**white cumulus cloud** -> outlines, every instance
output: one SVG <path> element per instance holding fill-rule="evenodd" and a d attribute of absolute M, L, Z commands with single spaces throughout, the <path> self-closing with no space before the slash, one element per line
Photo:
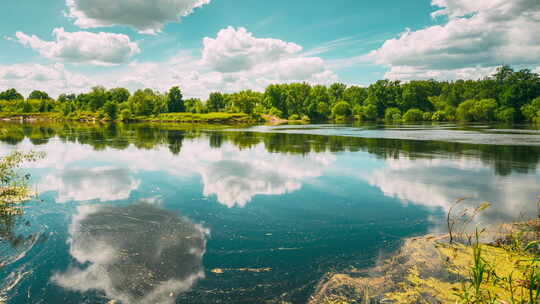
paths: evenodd
<path fill-rule="evenodd" d="M 166 23 L 181 20 L 179 19 L 192 13 L 194 9 L 210 3 L 210 0 L 116 0 L 66 0 L 66 4 L 68 8 L 67 16 L 73 19 L 76 25 L 82 28 L 109 27 L 109 26 L 120 25 L 131 27 L 143 33 L 154 34 L 161 31 Z"/>
<path fill-rule="evenodd" d="M 222 72 L 236 72 L 251 69 L 262 62 L 273 62 L 302 51 L 302 47 L 296 44 L 277 39 L 263 38 L 256 38 L 243 27 L 236 29 L 230 26 L 219 31 L 215 39 L 207 37 L 203 40 L 204 47 L 203 52 L 203 61 L 216 70 Z"/>
<path fill-rule="evenodd" d="M 28 95 L 32 90 L 37 89 L 45 90 L 52 96 L 56 96 L 62 93 L 69 92 L 80 92 L 94 85 L 94 82 L 88 77 L 84 75 L 66 70 L 63 64 L 44 65 L 40 64 L 25 63 L 26 64 L 0 65 L 0 87 L 7 88 L 15 88 L 24 95 Z"/>
<path fill-rule="evenodd" d="M 433 17 L 443 17 L 448 19 L 442 24 L 414 31 L 407 30 L 398 37 L 386 41 L 381 47 L 370 54 L 376 63 L 387 66 L 390 70 L 386 77 L 407 76 L 411 78 L 429 78 L 433 75 L 454 76 L 462 76 L 473 79 L 483 72 L 491 71 L 485 68 L 498 66 L 503 64 L 520 65 L 536 65 L 540 60 L 540 37 L 536 31 L 540 26 L 540 3 L 536 0 L 527 0 L 505 1 L 501 0 L 487 1 L 441 0 L 433 0 L 432 5 L 441 8 L 433 13 Z"/>
<path fill-rule="evenodd" d="M 39 88 L 54 96 L 64 92 L 78 92 L 87 90 L 96 85 L 105 85 L 109 87 L 125 87 L 131 90 L 146 88 L 165 91 L 176 85 L 180 85 L 186 97 L 196 97 L 205 99 L 212 92 L 219 91 L 229 93 L 248 89 L 262 92 L 269 84 L 282 83 L 303 82 L 327 85 L 339 80 L 328 62 L 323 59 L 302 52 L 302 47 L 296 44 L 274 39 L 260 39 L 243 29 L 226 28 L 219 32 L 216 39 L 205 38 L 206 45 L 202 50 L 202 56 L 198 56 L 186 51 L 181 51 L 166 60 L 140 62 L 136 60 L 124 65 L 85 77 L 77 73 L 70 73 L 67 81 L 59 82 L 44 82 L 34 85 L 26 81 L 36 76 L 30 71 L 25 71 L 23 78 L 20 72 L 2 73 L 3 66 L 0 66 L 0 85 L 4 77 L 5 87 L 13 87 L 28 94 L 29 89 Z M 237 37 L 244 42 L 222 41 L 224 32 Z M 60 57 L 59 53 L 44 47 L 43 52 L 51 57 Z M 4 68 L 13 70 L 22 69 L 21 65 Z M 84 77 L 85 81 L 75 81 L 77 75 Z M 61 66 L 64 76 L 69 73 Z M 212 40 L 208 49 L 208 39 Z M 40 46 L 42 41 L 36 38 Z M 15 81 L 14 77 L 19 77 L 19 81 Z M 30 66 L 26 70 L 33 70 Z"/>
<path fill-rule="evenodd" d="M 101 32 L 95 33 L 81 31 L 77 32 L 67 32 L 62 28 L 57 28 L 52 31 L 56 41 L 45 41 L 34 35 L 31 36 L 21 32 L 16 32 L 17 41 L 22 44 L 30 47 L 38 52 L 44 57 L 51 59 L 74 63 L 85 63 L 99 65 L 114 65 L 126 62 L 134 55 L 141 52 L 136 42 L 131 42 L 127 35 Z"/>

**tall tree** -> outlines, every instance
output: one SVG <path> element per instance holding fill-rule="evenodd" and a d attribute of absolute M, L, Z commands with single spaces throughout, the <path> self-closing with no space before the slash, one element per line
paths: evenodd
<path fill-rule="evenodd" d="M 208 112 L 218 112 L 224 109 L 225 107 L 225 100 L 223 94 L 222 94 L 218 92 L 215 92 L 210 94 L 208 99 L 206 103 L 206 107 Z"/>
<path fill-rule="evenodd" d="M 18 93 L 16 89 L 12 88 L 2 92 L 0 92 L 0 100 L 24 100 L 24 97 L 19 93 Z"/>
<path fill-rule="evenodd" d="M 178 86 L 173 86 L 169 91 L 167 97 L 168 111 L 173 113 L 176 112 L 184 112 L 185 110 L 185 105 L 184 105 L 182 92 Z"/>
<path fill-rule="evenodd" d="M 47 100 L 51 99 L 47 93 L 43 91 L 35 90 L 31 92 L 28 98 L 28 100 Z"/>

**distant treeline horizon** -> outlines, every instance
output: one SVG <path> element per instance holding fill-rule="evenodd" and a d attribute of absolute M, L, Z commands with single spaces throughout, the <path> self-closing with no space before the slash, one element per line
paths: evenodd
<path fill-rule="evenodd" d="M 427 121 L 508 122 L 529 122 L 540 123 L 540 76 L 529 69 L 515 70 L 508 66 L 500 66 L 493 75 L 477 80 L 438 81 L 434 80 L 417 80 L 406 82 L 395 80 L 380 80 L 366 87 L 353 86 L 337 83 L 327 86 L 304 83 L 276 84 L 269 85 L 264 92 L 245 90 L 234 93 L 226 93 L 214 92 L 204 101 L 198 98 L 185 99 L 179 86 L 172 87 L 169 91 L 164 93 L 149 89 L 136 90 L 133 94 L 125 88 L 107 89 L 101 86 L 93 87 L 90 92 L 81 94 L 65 93 L 53 100 L 45 91 L 35 90 L 26 98 L 14 89 L 8 89 L 0 93 L 0 112 L 9 113 L 57 113 L 63 117 L 71 119 L 78 117 L 82 113 L 94 115 L 97 119 L 130 121 L 139 117 L 154 116 L 164 113 L 211 113 L 215 112 L 242 113 L 254 115 L 269 115 L 290 120 L 322 121 L 327 120 L 357 119 L 367 121 L 383 120 L 401 122 Z"/>

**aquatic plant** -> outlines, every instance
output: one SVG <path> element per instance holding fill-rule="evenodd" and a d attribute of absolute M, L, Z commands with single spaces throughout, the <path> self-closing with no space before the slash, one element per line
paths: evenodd
<path fill-rule="evenodd" d="M 18 152 L 14 152 L 0 159 L 0 241 L 5 241 L 10 242 L 13 246 L 20 242 L 20 237 L 15 236 L 13 232 L 16 221 L 16 217 L 22 215 L 23 209 L 18 204 L 30 198 L 33 193 L 28 187 L 29 174 L 21 174 L 18 170 L 23 163 L 29 161 L 34 161 L 44 156 L 44 154 L 32 152 L 28 153 Z"/>

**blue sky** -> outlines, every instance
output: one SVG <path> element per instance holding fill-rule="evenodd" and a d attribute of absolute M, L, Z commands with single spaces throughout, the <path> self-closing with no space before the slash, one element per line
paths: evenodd
<path fill-rule="evenodd" d="M 123 86 L 132 90 L 147 87 L 163 91 L 173 85 L 180 85 L 187 96 L 206 97 L 212 90 L 229 92 L 245 89 L 261 90 L 270 83 L 302 81 L 325 84 L 338 81 L 348 84 L 366 85 L 382 78 L 407 80 L 433 78 L 437 79 L 478 78 L 490 74 L 497 65 L 505 64 L 536 69 L 540 66 L 540 37 L 536 29 L 540 28 L 540 3 L 536 0 L 483 0 L 361 1 L 355 0 L 314 1 L 310 0 L 147 0 L 143 1 L 121 0 L 18 0 L 1 3 L 2 10 L 7 13 L 0 21 L 0 90 L 14 87 L 26 94 L 33 89 L 43 89 L 53 94 L 84 91 L 95 85 L 110 87 Z"/>

